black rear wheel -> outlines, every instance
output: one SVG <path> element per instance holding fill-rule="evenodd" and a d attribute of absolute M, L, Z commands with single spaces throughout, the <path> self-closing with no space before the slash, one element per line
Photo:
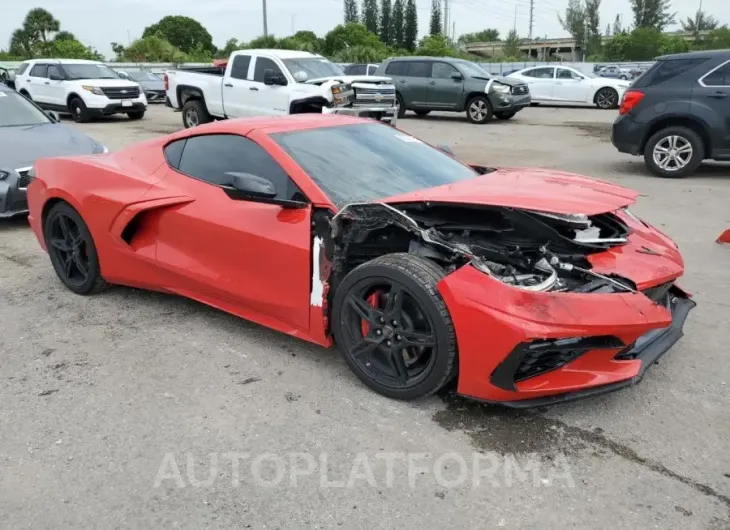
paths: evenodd
<path fill-rule="evenodd" d="M 209 114 L 205 105 L 201 100 L 189 100 L 184 105 L 182 109 L 183 121 L 184 128 L 190 128 L 213 121 L 213 117 Z"/>
<path fill-rule="evenodd" d="M 101 291 L 107 284 L 101 275 L 98 255 L 91 235 L 85 223 L 76 210 L 67 203 L 62 202 L 53 206 L 47 215 L 44 225 L 44 238 L 51 262 L 57 275 L 67 288 L 77 294 L 86 295 Z"/>
<path fill-rule="evenodd" d="M 404 118 L 405 116 L 406 110 L 405 103 L 401 95 L 399 94 L 396 95 L 398 107 L 398 118 Z"/>
<path fill-rule="evenodd" d="M 601 88 L 596 94 L 595 99 L 595 103 L 598 108 L 603 109 L 614 109 L 618 108 L 619 104 L 619 99 L 618 94 L 616 90 L 612 88 Z"/>
<path fill-rule="evenodd" d="M 89 121 L 89 114 L 86 106 L 81 98 L 75 97 L 69 102 L 68 107 L 70 113 L 74 121 L 78 123 L 85 123 Z"/>
<path fill-rule="evenodd" d="M 395 399 L 414 399 L 430 395 L 442 388 L 454 374 L 453 367 L 457 357 L 454 327 L 445 304 L 435 286 L 445 274 L 440 267 L 426 259 L 409 254 L 391 254 L 377 258 L 358 267 L 347 275 L 337 290 L 333 306 L 333 328 L 336 342 L 350 368 L 368 386 L 379 393 Z"/>

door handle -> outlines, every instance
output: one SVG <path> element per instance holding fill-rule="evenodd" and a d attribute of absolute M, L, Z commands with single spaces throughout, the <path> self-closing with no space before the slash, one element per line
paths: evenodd
<path fill-rule="evenodd" d="M 249 87 L 249 90 L 253 91 L 257 91 L 260 90 L 256 87 Z"/>
<path fill-rule="evenodd" d="M 229 83 L 224 84 L 225 87 L 233 87 L 233 85 Z"/>
<path fill-rule="evenodd" d="M 709 97 L 716 98 L 721 99 L 719 98 L 724 98 L 728 96 L 728 94 L 724 92 L 717 91 L 717 92 L 708 95 Z"/>
<path fill-rule="evenodd" d="M 50 81 L 46 81 L 45 83 L 44 81 L 44 84 L 49 85 L 50 83 Z"/>

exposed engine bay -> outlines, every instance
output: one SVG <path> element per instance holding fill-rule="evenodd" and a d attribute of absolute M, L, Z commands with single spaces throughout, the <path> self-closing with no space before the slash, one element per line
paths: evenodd
<path fill-rule="evenodd" d="M 630 229 L 615 214 L 607 213 L 592 216 L 559 214 L 494 206 L 462 205 L 422 202 L 399 204 L 373 203 L 358 203 L 347 205 L 329 220 L 315 218 L 315 231 L 323 236 L 327 261 L 332 264 L 330 286 L 337 284 L 345 274 L 360 264 L 387 253 L 408 252 L 433 260 L 450 272 L 468 264 L 504 283 L 524 290 L 536 292 L 636 292 L 636 285 L 626 278 L 595 273 L 586 258 L 589 254 L 626 244 Z"/>

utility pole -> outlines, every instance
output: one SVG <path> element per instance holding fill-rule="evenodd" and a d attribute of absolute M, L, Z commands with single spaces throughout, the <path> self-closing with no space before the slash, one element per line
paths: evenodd
<path fill-rule="evenodd" d="M 702 9 L 702 0 L 700 0 L 698 10 L 696 15 L 695 30 L 695 39 L 696 41 L 700 39 L 700 20 Z"/>
<path fill-rule="evenodd" d="M 533 35 L 534 13 L 534 0 L 530 0 L 529 19 L 529 31 L 528 60 L 532 60 L 531 54 L 533 41 Z"/>
<path fill-rule="evenodd" d="M 267 17 L 267 5 L 266 0 L 262 0 L 263 10 L 263 36 L 266 37 L 268 36 Z"/>
<path fill-rule="evenodd" d="M 518 7 L 519 6 L 515 5 L 514 24 L 513 29 L 516 34 L 517 20 L 517 15 Z"/>
<path fill-rule="evenodd" d="M 452 27 L 451 40 L 454 41 L 455 39 L 455 22 L 456 21 L 452 22 Z"/>
<path fill-rule="evenodd" d="M 443 23 L 443 35 L 448 38 L 449 28 L 449 0 L 444 0 Z"/>

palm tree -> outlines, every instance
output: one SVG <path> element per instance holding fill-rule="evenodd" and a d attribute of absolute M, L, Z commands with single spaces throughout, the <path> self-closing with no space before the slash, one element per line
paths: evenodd
<path fill-rule="evenodd" d="M 684 21 L 680 21 L 680 23 L 684 32 L 690 33 L 696 36 L 702 31 L 707 31 L 717 29 L 719 25 L 718 20 L 713 16 L 707 14 L 699 9 L 694 17 L 689 17 Z"/>

